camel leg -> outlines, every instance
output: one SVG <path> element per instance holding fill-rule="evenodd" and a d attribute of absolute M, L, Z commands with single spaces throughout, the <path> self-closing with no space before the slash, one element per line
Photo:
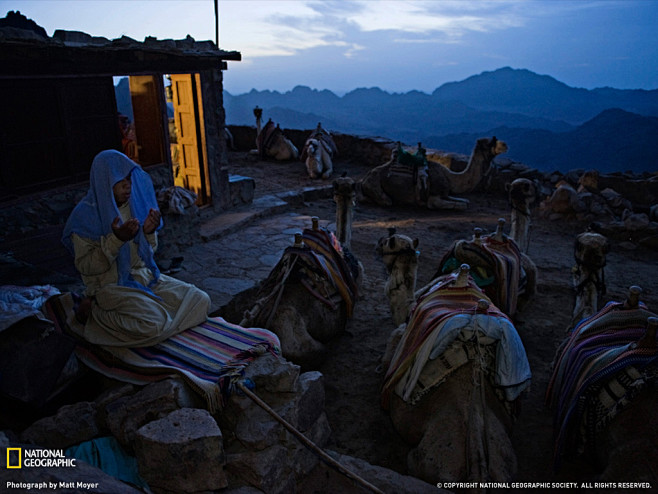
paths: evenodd
<path fill-rule="evenodd" d="M 312 363 L 315 359 L 322 358 L 325 353 L 325 346 L 310 336 L 307 330 L 303 316 L 292 306 L 285 305 L 279 307 L 272 321 L 270 328 L 279 338 L 283 354 L 286 359 L 303 364 Z"/>
<path fill-rule="evenodd" d="M 333 171 L 333 165 L 331 157 L 324 148 L 322 151 L 323 156 L 322 157 L 322 163 L 324 171 L 322 175 L 322 179 L 327 179 L 332 175 Z"/>

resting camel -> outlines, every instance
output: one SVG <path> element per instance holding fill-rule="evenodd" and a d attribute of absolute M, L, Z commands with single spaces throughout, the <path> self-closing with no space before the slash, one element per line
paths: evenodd
<path fill-rule="evenodd" d="M 511 229 L 510 236 L 517 244 L 522 253 L 527 254 L 529 246 L 529 241 L 531 221 L 531 213 L 530 206 L 537 198 L 538 193 L 537 188 L 531 180 L 524 178 L 517 178 L 507 186 L 509 203 L 512 209 L 511 214 Z"/>
<path fill-rule="evenodd" d="M 263 159 L 268 157 L 273 158 L 278 161 L 294 160 L 298 158 L 299 154 L 297 149 L 291 141 L 286 137 L 278 124 L 274 124 L 270 118 L 261 130 L 262 108 L 256 107 L 253 111 L 256 118 L 257 130 L 257 137 L 256 142 L 257 148 L 255 152 Z"/>
<path fill-rule="evenodd" d="M 654 486 L 658 480 L 656 445 L 658 438 L 658 431 L 655 425 L 655 411 L 658 404 L 658 347 L 656 343 L 657 315 L 640 302 L 641 288 L 633 286 L 624 302 L 609 302 L 602 309 L 579 321 L 558 349 L 553 366 L 553 373 L 546 392 L 546 403 L 554 410 L 555 466 L 558 470 L 563 460 L 583 455 L 591 460 L 600 472 L 598 480 L 604 482 L 615 481 L 651 482 Z"/>
<path fill-rule="evenodd" d="M 415 154 L 411 154 L 403 150 L 400 143 L 394 151 L 390 160 L 386 163 L 370 170 L 360 183 L 361 192 L 364 197 L 381 206 L 389 206 L 394 204 L 422 206 L 431 209 L 467 209 L 468 203 L 467 199 L 453 197 L 452 194 L 463 194 L 473 191 L 480 183 L 483 177 L 488 171 L 492 161 L 496 156 L 508 150 L 507 144 L 493 137 L 478 139 L 473 150 L 467 168 L 460 172 L 454 172 L 437 162 L 427 160 L 426 153 L 420 144 Z"/>
<path fill-rule="evenodd" d="M 382 389 L 382 406 L 389 411 L 396 430 L 413 447 L 407 458 L 409 473 L 430 483 L 460 481 L 509 481 L 515 476 L 517 461 L 510 438 L 510 433 L 519 395 L 529 385 L 531 374 L 525 350 L 512 323 L 477 286 L 469 274 L 470 267 L 464 264 L 456 272 L 440 277 L 421 291 L 407 322 L 394 331 L 388 346 L 384 364 L 387 370 Z M 407 237 L 397 236 L 394 240 L 405 252 L 418 245 Z"/>
<path fill-rule="evenodd" d="M 470 264 L 475 281 L 500 309 L 511 318 L 527 304 L 536 293 L 537 279 L 537 267 L 529 256 L 521 252 L 516 242 L 503 232 L 505 223 L 504 218 L 499 218 L 495 232 L 489 235 L 482 235 L 482 229 L 476 227 L 472 240 L 456 240 L 443 256 L 434 278 L 452 271 L 462 263 Z"/>
<path fill-rule="evenodd" d="M 332 160 L 333 156 L 337 154 L 337 148 L 331 135 L 318 123 L 317 127 L 306 140 L 301 155 L 301 160 L 305 162 L 308 174 L 311 179 L 315 179 L 319 178 L 328 179 L 333 172 L 333 164 Z"/>
<path fill-rule="evenodd" d="M 303 367 L 314 368 L 326 354 L 325 344 L 344 330 L 347 320 L 351 317 L 358 294 L 358 284 L 363 274 L 361 265 L 347 249 L 343 248 L 332 233 L 320 227 L 318 218 L 313 217 L 312 226 L 295 235 L 295 244 L 285 249 L 281 258 L 268 277 L 259 285 L 255 300 L 250 310 L 245 311 L 241 325 L 248 324 L 269 329 L 279 337 L 283 357 Z"/>

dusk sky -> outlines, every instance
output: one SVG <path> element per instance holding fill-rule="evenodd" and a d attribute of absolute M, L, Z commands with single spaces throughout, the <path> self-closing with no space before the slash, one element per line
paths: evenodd
<path fill-rule="evenodd" d="M 573 87 L 593 88 L 607 86 L 622 89 L 658 89 L 658 0 L 428 0 L 284 0 L 219 0 L 219 44 L 221 49 L 242 52 L 242 62 L 230 62 L 224 77 L 224 88 L 235 96 L 253 89 L 287 91 L 298 85 L 330 90 L 340 94 L 359 87 L 378 87 L 391 93 L 417 90 L 428 93 L 443 84 L 507 66 L 551 76 Z M 182 39 L 189 35 L 198 40 L 215 40 L 214 0 L 0 0 L 0 15 L 15 9 L 44 27 L 50 36 L 58 29 L 73 30 L 113 39 L 125 35 L 140 41 L 147 37 Z"/>

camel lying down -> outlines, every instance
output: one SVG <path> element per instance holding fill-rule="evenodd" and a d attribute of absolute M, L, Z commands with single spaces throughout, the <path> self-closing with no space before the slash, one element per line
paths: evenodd
<path fill-rule="evenodd" d="M 283 357 L 306 368 L 315 368 L 326 355 L 326 343 L 344 331 L 347 321 L 351 316 L 358 294 L 358 284 L 362 275 L 360 264 L 348 250 L 340 245 L 333 233 L 319 227 L 317 218 L 313 218 L 313 226 L 295 235 L 295 244 L 285 249 L 280 260 L 268 276 L 259 286 L 255 301 L 249 310 L 245 311 L 241 324 L 267 328 L 279 336 Z"/>
<path fill-rule="evenodd" d="M 583 455 L 591 460 L 600 472 L 600 481 L 625 481 L 658 483 L 658 454 L 655 447 L 658 441 L 658 430 L 655 426 L 655 412 L 658 405 L 658 347 L 656 340 L 658 325 L 658 315 L 650 310 L 639 300 L 641 289 L 633 285 L 625 302 L 609 302 L 600 310 L 578 322 L 558 349 L 553 365 L 553 373 L 546 392 L 546 403 L 554 410 L 555 438 L 555 468 L 559 469 L 564 460 Z"/>
<path fill-rule="evenodd" d="M 409 473 L 430 483 L 454 481 L 509 481 L 515 476 L 517 462 L 510 436 L 517 398 L 530 382 L 531 374 L 526 354 L 517 332 L 509 318 L 494 306 L 469 275 L 469 267 L 465 265 L 459 271 L 438 279 L 419 296 L 406 324 L 395 330 L 387 348 L 387 355 L 391 355 L 382 390 L 382 406 L 389 411 L 395 428 L 413 447 L 407 458 Z"/>
<path fill-rule="evenodd" d="M 454 197 L 454 195 L 472 192 L 481 182 L 489 170 L 492 160 L 499 154 L 507 152 L 507 144 L 492 137 L 477 140 L 466 169 L 460 172 L 454 172 L 441 164 L 427 159 L 426 152 L 419 144 L 417 152 L 413 154 L 404 151 L 399 143 L 388 162 L 370 170 L 360 183 L 361 194 L 364 198 L 382 206 L 401 205 L 409 205 L 425 207 L 429 209 L 467 209 L 469 200 Z"/>

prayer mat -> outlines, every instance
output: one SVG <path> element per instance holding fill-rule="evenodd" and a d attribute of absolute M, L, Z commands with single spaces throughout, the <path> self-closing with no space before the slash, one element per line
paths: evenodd
<path fill-rule="evenodd" d="M 137 348 L 125 348 L 93 345 L 77 337 L 76 356 L 88 367 L 110 378 L 141 385 L 177 376 L 182 377 L 191 388 L 204 398 L 210 411 L 214 412 L 220 408 L 233 390 L 236 380 L 243 374 L 245 367 L 259 355 L 266 352 L 280 356 L 280 343 L 277 336 L 268 330 L 257 328 L 246 328 L 230 323 L 219 317 L 211 317 L 201 324 L 186 330 L 154 346 Z M 72 295 L 67 293 L 49 300 L 47 307 L 58 329 L 67 334 L 75 336 L 69 325 L 75 323 Z"/>

